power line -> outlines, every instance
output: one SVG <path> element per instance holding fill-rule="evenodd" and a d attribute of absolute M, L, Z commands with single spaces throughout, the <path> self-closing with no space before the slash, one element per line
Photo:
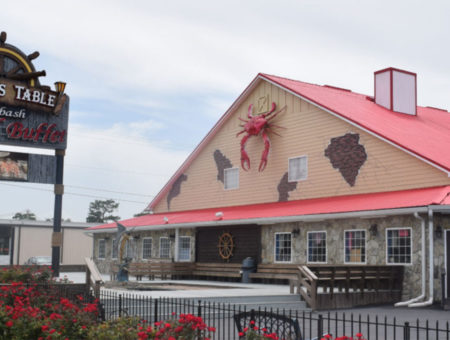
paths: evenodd
<path fill-rule="evenodd" d="M 130 195 L 131 196 L 150 197 L 155 197 L 155 195 L 150 195 L 134 193 L 124 192 L 120 191 L 116 191 L 104 189 L 88 187 L 71 185 L 64 185 L 67 187 L 77 188 L 82 189 L 94 191 L 98 191 L 114 193 Z"/>
<path fill-rule="evenodd" d="M 125 173 L 129 173 L 141 175 L 150 176 L 156 176 L 165 177 L 168 175 L 164 174 L 152 174 L 145 172 L 139 172 L 127 170 L 113 170 L 105 168 L 94 167 L 88 166 L 79 165 L 71 163 L 67 163 L 64 165 L 75 167 L 77 167 L 89 169 L 98 170 L 106 172 L 119 173 L 117 172 Z"/>
<path fill-rule="evenodd" d="M 66 192 L 64 194 L 73 196 L 88 197 L 92 198 L 109 199 L 113 199 L 121 202 L 125 202 L 141 204 L 148 204 L 148 202 L 136 201 L 119 198 L 101 196 L 97 195 L 90 195 L 78 193 Z M 26 189 L 38 191 L 53 192 L 53 190 L 28 186 L 26 187 L 19 185 L 12 184 L 6 183 L 0 183 L 2 185 L 21 188 Z"/>

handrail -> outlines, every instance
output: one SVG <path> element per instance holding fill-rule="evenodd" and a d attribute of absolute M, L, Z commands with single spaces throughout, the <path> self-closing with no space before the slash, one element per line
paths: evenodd
<path fill-rule="evenodd" d="M 402 286 L 402 279 L 403 271 L 398 268 L 393 268 L 392 266 L 368 265 L 351 265 L 345 266 L 339 265 L 335 266 L 331 265 L 302 265 L 298 266 L 299 273 L 298 286 L 298 291 L 310 307 L 314 310 L 320 304 L 324 303 L 323 296 L 318 296 L 319 288 L 321 288 L 320 292 L 328 295 L 327 299 L 332 302 L 336 289 L 341 293 L 343 288 L 347 297 L 351 288 L 353 292 L 359 291 L 362 297 L 368 291 L 374 291 L 378 294 L 381 289 L 385 290 L 396 291 L 401 290 Z M 319 297 L 321 302 L 318 301 Z"/>
<path fill-rule="evenodd" d="M 94 292 L 94 296 L 99 299 L 100 291 L 100 286 L 104 284 L 104 282 L 100 273 L 97 267 L 92 259 L 86 257 L 85 259 L 86 267 L 86 283 L 90 288 L 92 287 Z"/>

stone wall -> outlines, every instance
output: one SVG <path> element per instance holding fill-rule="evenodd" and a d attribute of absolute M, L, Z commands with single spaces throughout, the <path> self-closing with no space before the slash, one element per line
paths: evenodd
<path fill-rule="evenodd" d="M 403 294 L 405 298 L 418 296 L 421 292 L 421 223 L 412 215 L 405 215 L 401 216 L 396 216 L 377 218 L 364 218 L 338 219 L 331 221 L 282 223 L 262 227 L 262 245 L 261 263 L 274 263 L 274 249 L 275 233 L 282 232 L 291 232 L 296 229 L 300 230 L 298 235 L 292 234 L 292 263 L 307 264 L 307 232 L 314 231 L 325 231 L 327 239 L 327 264 L 344 264 L 344 231 L 353 229 L 362 230 L 366 230 L 366 265 L 386 265 L 386 228 L 412 228 L 412 265 L 404 265 L 405 270 Z M 370 231 L 372 225 L 376 225 L 377 233 L 373 236 Z"/>
<path fill-rule="evenodd" d="M 168 230 L 145 231 L 132 233 L 132 240 L 134 251 L 133 262 L 144 262 L 148 259 L 142 259 L 142 243 L 143 238 L 150 237 L 152 238 L 152 256 L 150 260 L 160 260 L 159 253 L 160 255 L 160 237 L 167 237 L 171 240 L 170 245 L 171 246 L 169 260 L 174 259 L 175 253 L 175 240 L 170 238 L 171 235 L 175 235 L 175 229 L 166 229 Z M 118 263 L 118 259 L 112 259 L 112 245 L 115 234 L 99 233 L 95 234 L 94 259 L 101 273 L 110 273 L 112 264 Z M 195 229 L 179 229 L 179 237 L 186 236 L 191 237 L 191 255 L 190 260 L 192 263 L 195 259 Z M 98 239 L 106 239 L 106 254 L 105 259 L 98 259 Z"/>

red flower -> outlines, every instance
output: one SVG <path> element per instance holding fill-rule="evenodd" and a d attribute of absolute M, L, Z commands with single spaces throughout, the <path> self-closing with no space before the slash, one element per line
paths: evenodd
<path fill-rule="evenodd" d="M 49 326 L 47 325 L 43 325 L 41 328 L 41 329 L 44 333 L 47 329 L 48 331 Z"/>
<path fill-rule="evenodd" d="M 13 322 L 12 321 L 8 321 L 4 324 L 8 327 L 12 327 L 13 326 Z"/>
<path fill-rule="evenodd" d="M 148 338 L 148 336 L 146 332 L 140 332 L 139 331 L 138 336 L 140 340 L 144 340 Z"/>

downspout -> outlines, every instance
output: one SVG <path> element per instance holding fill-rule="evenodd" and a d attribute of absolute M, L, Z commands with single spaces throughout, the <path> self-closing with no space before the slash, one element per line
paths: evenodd
<path fill-rule="evenodd" d="M 428 217 L 429 239 L 429 298 L 427 301 L 409 304 L 408 307 L 420 307 L 432 305 L 434 298 L 434 255 L 433 257 L 434 251 L 434 238 L 433 211 L 429 206 L 428 211 Z"/>
<path fill-rule="evenodd" d="M 420 220 L 421 222 L 421 227 L 422 259 L 421 263 L 422 267 L 422 284 L 421 295 L 420 295 L 415 298 L 403 302 L 399 302 L 394 305 L 396 307 L 406 306 L 413 303 L 423 299 L 425 298 L 426 282 L 426 268 L 425 245 L 426 241 L 425 234 L 425 219 L 421 218 L 417 211 L 413 214 L 415 218 Z"/>

